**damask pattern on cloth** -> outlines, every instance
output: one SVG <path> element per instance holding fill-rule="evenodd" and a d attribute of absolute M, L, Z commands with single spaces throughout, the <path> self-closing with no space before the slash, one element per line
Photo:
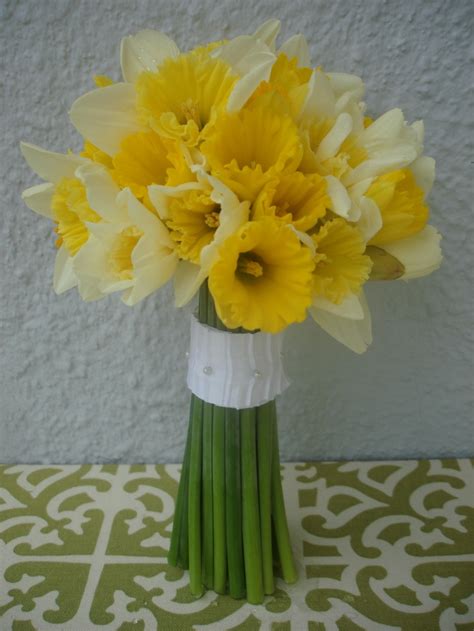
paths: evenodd
<path fill-rule="evenodd" d="M 209 592 L 197 600 L 189 592 L 187 573 L 167 566 L 166 559 L 180 467 L 176 465 L 56 465 L 46 466 L 12 465 L 0 467 L 0 631 L 121 631 L 186 630 L 349 631 L 438 631 L 466 631 L 474 629 L 474 463 L 467 460 L 415 461 L 286 464 L 282 470 L 286 505 L 300 580 L 290 587 L 278 580 L 276 593 L 260 607 Z"/>

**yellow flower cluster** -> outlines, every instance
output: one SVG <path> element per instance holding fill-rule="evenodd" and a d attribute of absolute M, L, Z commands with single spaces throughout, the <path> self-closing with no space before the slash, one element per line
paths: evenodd
<path fill-rule="evenodd" d="M 218 314 L 227 327 L 276 333 L 310 313 L 320 325 L 356 351 L 363 351 L 370 340 L 370 321 L 361 286 L 369 279 L 411 278 L 430 272 L 440 264 L 439 234 L 428 225 L 426 197 L 434 178 L 434 160 L 422 155 L 423 123 L 406 124 L 401 110 L 393 109 L 375 120 L 364 115 L 364 85 L 358 77 L 311 67 L 307 42 L 297 34 L 277 48 L 278 22 L 270 19 L 253 34 L 203 46 L 184 53 L 165 34 L 147 29 L 124 39 L 121 48 L 122 81 L 116 83 L 102 76 L 96 78 L 97 88 L 73 103 L 70 118 L 85 140 L 81 155 L 52 153 L 25 143 L 21 146 L 27 162 L 46 181 L 23 192 L 29 207 L 53 220 L 58 237 L 54 287 L 59 293 L 76 285 L 84 300 L 94 300 L 119 290 L 125 303 L 133 305 L 174 277 L 177 305 L 186 304 L 207 279 Z"/>

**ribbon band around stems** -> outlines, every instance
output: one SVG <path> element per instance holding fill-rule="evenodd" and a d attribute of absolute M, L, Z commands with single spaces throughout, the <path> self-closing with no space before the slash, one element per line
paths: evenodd
<path fill-rule="evenodd" d="M 239 409 L 252 408 L 272 400 L 290 385 L 284 371 L 282 361 L 282 350 L 283 336 L 259 332 L 255 333 L 235 333 L 219 330 L 201 323 L 193 315 L 191 323 L 191 336 L 188 367 L 187 384 L 191 391 L 202 400 L 223 407 Z"/>

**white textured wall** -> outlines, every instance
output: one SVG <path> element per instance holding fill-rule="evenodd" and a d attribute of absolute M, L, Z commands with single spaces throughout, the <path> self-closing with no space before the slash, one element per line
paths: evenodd
<path fill-rule="evenodd" d="M 184 48 L 205 40 L 233 36 L 274 15 L 282 19 L 284 36 L 301 30 L 310 41 L 314 62 L 330 70 L 357 72 L 367 81 L 369 109 L 375 114 L 400 105 L 410 121 L 423 117 L 426 124 L 426 149 L 438 162 L 438 179 L 431 197 L 433 222 L 443 232 L 445 259 L 442 269 L 429 278 L 407 284 L 373 285 L 368 290 L 374 321 L 374 345 L 364 357 L 356 356 L 330 339 L 311 322 L 291 328 L 287 336 L 287 369 L 295 382 L 280 404 L 281 451 L 284 459 L 397 457 L 466 455 L 472 452 L 472 299 L 473 188 L 472 150 L 467 143 L 473 132 L 469 39 L 473 24 L 474 4 L 468 0 L 393 0 L 261 1 L 149 0 L 1 0 L 1 101 L 0 354 L 0 461 L 46 462 L 53 461 L 178 461 L 182 456 L 187 418 L 188 395 L 184 384 L 189 312 L 174 310 L 169 287 L 131 310 L 114 297 L 95 304 L 83 304 L 74 292 L 57 298 L 51 287 L 54 253 L 51 225 L 28 210 L 19 198 L 21 190 L 37 181 L 22 160 L 17 146 L 21 138 L 57 150 L 76 148 L 78 138 L 66 118 L 73 99 L 91 88 L 91 75 L 101 72 L 119 78 L 118 48 L 121 37 L 144 27 L 166 30 Z"/>

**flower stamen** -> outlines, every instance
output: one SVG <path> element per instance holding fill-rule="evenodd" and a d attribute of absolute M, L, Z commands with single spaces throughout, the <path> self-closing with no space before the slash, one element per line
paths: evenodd
<path fill-rule="evenodd" d="M 203 126 L 199 109 L 197 105 L 193 100 L 189 98 L 181 104 L 180 109 L 184 120 L 183 121 L 184 124 L 192 119 L 196 124 L 198 129 L 202 129 Z"/>
<path fill-rule="evenodd" d="M 241 254 L 238 259 L 237 268 L 238 273 L 243 274 L 257 278 L 261 277 L 263 274 L 263 266 L 254 256 L 246 254 Z"/>
<path fill-rule="evenodd" d="M 220 224 L 219 213 L 218 211 L 213 211 L 206 214 L 204 220 L 206 225 L 211 228 L 213 229 L 217 229 L 218 228 Z"/>

